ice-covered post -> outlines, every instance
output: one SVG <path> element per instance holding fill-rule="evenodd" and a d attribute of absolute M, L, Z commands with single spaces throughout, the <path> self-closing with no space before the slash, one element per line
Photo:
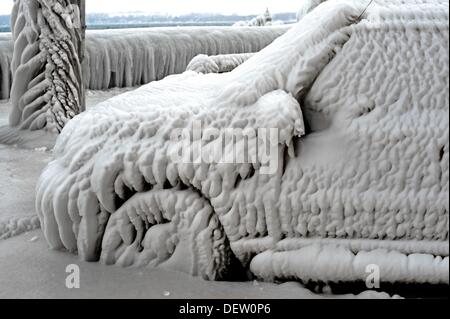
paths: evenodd
<path fill-rule="evenodd" d="M 84 22 L 85 0 L 15 0 L 11 20 L 12 31 L 14 42 L 14 52 L 12 64 L 13 81 L 11 91 L 11 99 L 13 107 L 10 116 L 10 126 L 33 130 L 44 129 L 56 132 L 60 132 L 66 123 L 72 118 L 85 109 L 84 92 L 82 70 L 82 61 L 84 57 Z"/>

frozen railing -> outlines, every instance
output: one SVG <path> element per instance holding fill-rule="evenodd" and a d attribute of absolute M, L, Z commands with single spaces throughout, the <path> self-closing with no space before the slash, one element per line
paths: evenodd
<path fill-rule="evenodd" d="M 192 58 L 199 54 L 213 55 L 256 52 L 261 50 L 288 30 L 290 26 L 278 26 L 276 27 L 257 28 L 215 27 L 152 28 L 142 29 L 103 30 L 88 31 L 86 38 L 85 84 L 88 89 L 100 90 L 115 87 L 127 87 L 145 84 L 155 80 L 159 80 L 170 74 L 182 73 Z M 13 46 L 10 32 L 0 35 L 0 99 L 8 99 L 11 84 L 10 63 L 11 65 Z"/>

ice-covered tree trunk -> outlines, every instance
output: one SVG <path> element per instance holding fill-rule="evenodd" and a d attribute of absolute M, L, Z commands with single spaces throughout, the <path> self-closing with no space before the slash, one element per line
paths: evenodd
<path fill-rule="evenodd" d="M 82 77 L 82 68 L 84 32 L 84 0 L 15 0 L 11 20 L 14 43 L 14 54 L 12 64 L 13 81 L 11 91 L 11 97 L 13 108 L 10 117 L 10 126 L 33 130 L 44 129 L 56 132 L 60 132 L 66 123 L 77 114 L 84 110 L 84 93 Z"/>

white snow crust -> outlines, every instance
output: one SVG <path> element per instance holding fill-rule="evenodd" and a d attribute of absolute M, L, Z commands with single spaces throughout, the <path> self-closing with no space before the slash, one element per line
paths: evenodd
<path fill-rule="evenodd" d="M 44 171 L 38 184 L 36 206 L 47 241 L 52 248 L 77 252 L 83 259 L 130 265 L 151 265 L 180 270 L 209 279 L 225 278 L 237 262 L 263 279 L 286 278 L 331 281 L 353 281 L 362 279 L 362 270 L 368 263 L 380 265 L 383 282 L 408 282 L 448 283 L 449 184 L 448 77 L 448 1 L 377 1 L 361 16 L 365 6 L 361 1 L 330 0 L 316 7 L 283 36 L 230 72 L 205 74 L 190 71 L 155 82 L 107 101 L 71 120 L 58 138 L 54 161 Z M 207 128 L 279 128 L 279 164 L 276 174 L 261 174 L 262 157 L 252 164 L 175 163 L 170 155 L 180 150 L 180 143 L 169 138 L 174 129 L 191 127 L 198 119 Z M 219 139 L 196 140 L 191 144 L 215 144 Z"/>

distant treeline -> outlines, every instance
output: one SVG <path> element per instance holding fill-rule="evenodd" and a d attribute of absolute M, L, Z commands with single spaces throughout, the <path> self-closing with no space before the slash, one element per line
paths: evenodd
<path fill-rule="evenodd" d="M 161 15 L 143 15 L 135 14 L 119 16 L 114 16 L 106 14 L 88 14 L 86 18 L 86 22 L 88 29 L 114 29 L 121 28 L 144 27 L 188 26 L 224 26 L 231 25 L 239 21 L 249 21 L 257 15 L 244 15 L 246 16 L 236 15 L 206 14 L 199 14 L 193 13 L 181 16 Z M 273 15 L 273 20 L 279 20 L 287 23 L 295 21 L 296 17 L 296 13 L 279 13 Z M 0 15 L 0 32 L 10 32 L 10 15 Z"/>

